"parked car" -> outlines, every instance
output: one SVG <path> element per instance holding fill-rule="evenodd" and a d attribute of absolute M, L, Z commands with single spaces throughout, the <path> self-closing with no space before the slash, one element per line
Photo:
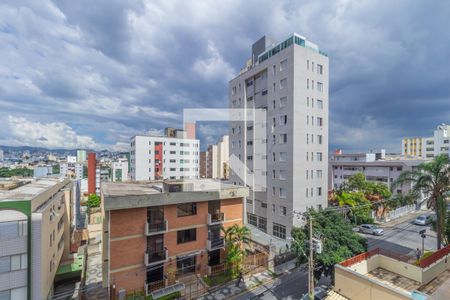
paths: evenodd
<path fill-rule="evenodd" d="M 433 219 L 432 215 L 420 215 L 414 220 L 414 224 L 419 225 L 423 225 L 423 226 L 427 225 L 431 223 Z"/>
<path fill-rule="evenodd" d="M 381 228 L 375 225 L 371 224 L 363 224 L 358 228 L 361 230 L 358 230 L 362 233 L 370 234 L 380 236 L 384 234 L 384 230 Z"/>
<path fill-rule="evenodd" d="M 321 300 L 326 298 L 328 293 L 327 291 L 327 287 L 325 286 L 318 286 L 314 288 L 314 300 Z M 302 300 L 310 300 L 310 298 L 309 294 L 304 294 L 301 299 Z"/>

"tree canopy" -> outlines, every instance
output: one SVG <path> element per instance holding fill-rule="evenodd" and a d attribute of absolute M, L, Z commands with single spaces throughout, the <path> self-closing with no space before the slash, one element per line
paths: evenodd
<path fill-rule="evenodd" d="M 33 171 L 32 169 L 24 168 L 18 168 L 10 169 L 5 167 L 1 167 L 3 168 L 0 168 L 0 178 L 8 178 L 13 176 L 26 177 L 32 177 L 33 175 Z"/>
<path fill-rule="evenodd" d="M 88 196 L 88 200 L 86 204 L 88 208 L 99 207 L 101 203 L 101 200 L 99 196 L 95 194 L 91 194 Z"/>
<path fill-rule="evenodd" d="M 321 254 L 314 254 L 315 270 L 315 277 L 318 278 L 323 274 L 332 276 L 334 265 L 363 252 L 367 251 L 367 245 L 366 238 L 352 231 L 352 226 L 347 223 L 339 212 L 332 210 L 324 210 L 320 211 L 310 210 L 308 214 L 312 217 L 313 223 L 313 235 L 319 235 L 323 245 Z M 297 253 L 300 262 L 305 262 L 307 258 L 305 254 L 309 254 L 309 247 L 308 243 L 309 235 L 309 223 L 303 228 L 294 228 L 291 234 L 293 238 L 292 247 Z"/>

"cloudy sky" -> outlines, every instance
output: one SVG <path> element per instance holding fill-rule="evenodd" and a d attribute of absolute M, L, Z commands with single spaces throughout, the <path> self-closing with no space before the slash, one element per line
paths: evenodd
<path fill-rule="evenodd" d="M 410 0 L 339 1 L 149 1 L 77 0 L 33 1 L 7 0 L 0 3 L 0 145 L 28 145 L 55 148 L 73 148 L 77 147 L 123 149 L 132 135 L 142 133 L 160 133 L 165 126 L 181 127 L 183 108 L 214 108 L 227 107 L 227 83 L 239 70 L 250 55 L 251 44 L 265 33 L 280 39 L 295 31 L 320 46 L 330 57 L 330 149 L 363 150 L 379 148 L 400 151 L 400 137 L 412 135 L 430 135 L 437 124 L 450 121 L 450 2 Z M 223 124 L 205 123 L 197 127 L 203 141 L 213 141 L 228 128 Z"/>

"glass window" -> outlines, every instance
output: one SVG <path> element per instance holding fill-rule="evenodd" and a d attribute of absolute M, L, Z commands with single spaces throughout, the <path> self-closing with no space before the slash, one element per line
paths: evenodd
<path fill-rule="evenodd" d="M 196 203 L 184 203 L 186 204 L 181 204 L 177 205 L 177 217 L 181 217 L 185 216 L 196 215 L 197 213 L 197 208 Z"/>
<path fill-rule="evenodd" d="M 11 271 L 20 270 L 21 266 L 21 256 L 19 255 L 13 255 L 15 256 L 11 256 Z"/>
<path fill-rule="evenodd" d="M 263 217 L 258 216 L 258 228 L 263 231 L 266 232 L 267 232 L 267 219 Z"/>
<path fill-rule="evenodd" d="M 179 244 L 188 242 L 197 240 L 196 239 L 196 228 L 191 228 L 193 229 L 182 230 L 178 231 L 177 234 L 177 243 Z"/>
<path fill-rule="evenodd" d="M 282 71 L 286 68 L 287 64 L 287 59 L 284 59 L 284 60 L 280 62 L 280 71 Z"/>
<path fill-rule="evenodd" d="M 8 290 L 4 291 L 0 291 L 0 300 L 10 300 L 10 291 Z M 27 299 L 25 298 L 27 297 L 23 298 L 23 299 Z"/>
<path fill-rule="evenodd" d="M 18 300 L 27 299 L 27 289 L 26 287 L 22 287 L 20 288 L 12 289 L 11 292 L 11 300 Z M 1 296 L 0 298 L 1 300 Z"/>
<path fill-rule="evenodd" d="M 274 223 L 273 224 L 273 235 L 280 238 L 285 239 L 286 239 L 286 227 L 280 224 Z"/>
<path fill-rule="evenodd" d="M 283 107 L 285 107 L 287 104 L 287 97 L 283 97 L 281 98 L 280 99 L 280 108 Z"/>
<path fill-rule="evenodd" d="M 247 213 L 247 216 L 248 220 L 247 220 L 249 224 L 255 226 L 256 228 L 257 224 L 257 216 L 253 214 L 249 213 Z"/>
<path fill-rule="evenodd" d="M 287 196 L 287 192 L 286 188 L 280 188 L 279 191 L 279 197 L 282 198 L 286 198 Z"/>
<path fill-rule="evenodd" d="M 0 273 L 9 272 L 10 270 L 10 256 L 2 256 L 4 257 L 0 257 Z"/>
<path fill-rule="evenodd" d="M 323 109 L 323 101 L 321 100 L 316 100 L 317 104 L 317 108 L 319 109 Z"/>
<path fill-rule="evenodd" d="M 284 162 L 287 161 L 287 152 L 280 152 L 279 158 L 280 162 Z"/>
<path fill-rule="evenodd" d="M 287 85 L 287 79 L 285 78 L 281 80 L 280 83 L 280 89 L 284 89 Z"/>
<path fill-rule="evenodd" d="M 18 223 L 17 221 L 13 221 L 11 222 L 1 222 L 0 225 L 0 239 L 4 239 L 17 237 L 19 233 Z"/>

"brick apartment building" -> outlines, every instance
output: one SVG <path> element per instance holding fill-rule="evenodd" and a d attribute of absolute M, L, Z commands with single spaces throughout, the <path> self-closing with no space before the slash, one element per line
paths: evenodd
<path fill-rule="evenodd" d="M 223 184 L 209 179 L 183 181 L 175 181 L 112 183 L 105 183 L 102 187 L 102 204 L 104 213 L 103 238 L 104 286 L 113 287 L 116 294 L 127 294 L 134 291 L 145 291 L 147 295 L 153 290 L 173 284 L 167 277 L 171 273 L 178 279 L 197 274 L 206 275 L 211 271 L 211 267 L 223 263 L 223 251 L 224 243 L 221 231 L 222 226 L 226 228 L 235 224 L 243 225 L 243 198 L 249 194 L 246 187 Z"/>

